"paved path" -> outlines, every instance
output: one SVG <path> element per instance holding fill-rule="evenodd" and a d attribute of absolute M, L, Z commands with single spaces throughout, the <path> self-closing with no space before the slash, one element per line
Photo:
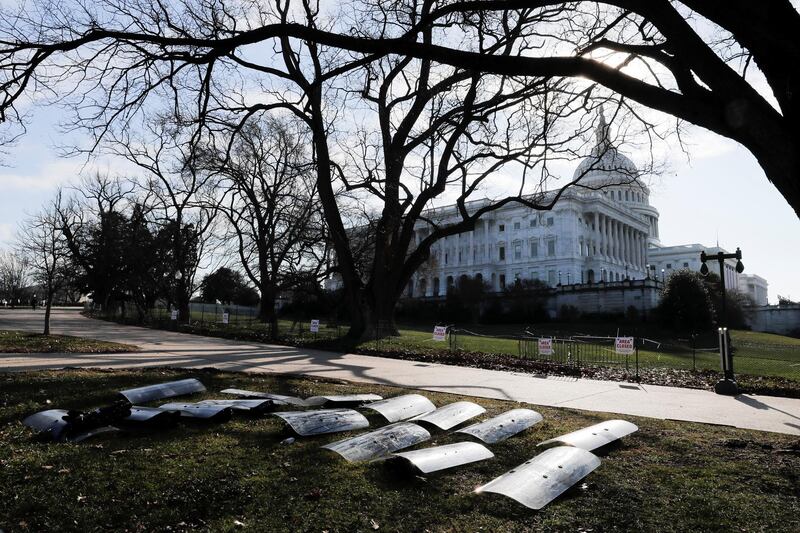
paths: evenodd
<path fill-rule="evenodd" d="M 800 435 L 800 400 L 753 395 L 719 396 L 710 391 L 560 377 L 536 377 L 529 374 L 468 368 L 349 354 L 341 354 L 280 346 L 241 342 L 126 326 L 85 318 L 72 310 L 56 310 L 52 323 L 53 332 L 134 344 L 141 347 L 141 352 L 124 354 L 0 354 L 0 370 L 36 370 L 72 366 L 118 368 L 168 365 L 187 368 L 213 367 L 235 371 L 293 373 L 524 402 L 540 405 L 581 409 L 647 417 L 728 425 L 743 428 Z M 42 312 L 0 310 L 0 329 L 36 330 L 40 328 Z"/>

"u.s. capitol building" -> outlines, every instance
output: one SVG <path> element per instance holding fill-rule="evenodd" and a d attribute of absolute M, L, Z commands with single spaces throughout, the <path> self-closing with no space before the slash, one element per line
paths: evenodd
<path fill-rule="evenodd" d="M 512 203 L 481 217 L 473 231 L 440 240 L 432 249 L 431 260 L 416 273 L 409 287 L 408 297 L 441 296 L 463 276 L 482 278 L 496 292 L 518 279 L 538 279 L 551 286 L 608 282 L 647 278 L 648 272 L 647 247 L 659 245 L 658 210 L 650 204 L 650 190 L 639 178 L 639 174 L 632 161 L 613 147 L 607 138 L 607 128 L 601 124 L 596 145 L 591 154 L 579 164 L 572 179 L 578 184 L 568 188 L 550 211 L 538 211 L 518 203 Z M 427 212 L 426 218 L 434 218 L 441 224 L 457 221 L 459 216 L 454 205 Z M 425 222 L 418 223 L 418 239 L 423 238 L 427 231 Z M 475 210 L 488 201 L 478 200 L 467 205 L 468 210 Z M 547 203 L 558 191 L 543 193 L 540 203 Z"/>
<path fill-rule="evenodd" d="M 699 270 L 699 251 L 717 252 L 718 248 L 707 248 L 697 244 L 663 247 L 659 239 L 659 212 L 650 202 L 650 191 L 633 162 L 614 147 L 609 139 L 607 126 L 601 116 L 593 152 L 579 164 L 573 175 L 574 185 L 568 188 L 549 211 L 535 210 L 518 203 L 511 203 L 479 218 L 474 230 L 440 240 L 432 248 L 430 259 L 415 273 L 406 290 L 406 298 L 442 297 L 464 277 L 482 279 L 492 292 L 499 292 L 517 280 L 539 280 L 557 289 L 553 306 L 574 305 L 585 312 L 624 312 L 630 305 L 643 310 L 655 307 L 660 295 L 660 285 L 669 273 L 680 268 Z M 461 220 L 455 205 L 430 210 L 424 217 L 443 225 Z M 739 276 L 734 272 L 735 261 L 730 261 L 725 270 L 728 289 L 739 289 Z M 417 226 L 417 243 L 429 233 L 428 222 L 420 221 Z M 755 299 L 761 305 L 766 305 L 766 281 L 755 276 L 763 282 Z M 465 205 L 470 213 L 490 201 L 478 200 Z M 550 190 L 537 200 L 545 204 L 559 192 Z M 741 283 L 745 293 L 751 284 Z"/>

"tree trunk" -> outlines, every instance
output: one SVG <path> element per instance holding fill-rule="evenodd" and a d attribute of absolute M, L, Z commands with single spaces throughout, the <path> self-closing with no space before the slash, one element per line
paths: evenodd
<path fill-rule="evenodd" d="M 259 320 L 264 323 L 270 325 L 270 339 L 275 340 L 278 338 L 278 318 L 275 309 L 276 291 L 271 288 L 262 290 L 261 298 L 259 304 Z M 262 286 L 266 287 L 267 283 L 262 283 Z"/>
<path fill-rule="evenodd" d="M 43 335 L 50 336 L 50 322 L 51 312 L 53 297 L 53 291 L 48 291 L 46 301 L 46 305 L 44 321 Z"/>
<path fill-rule="evenodd" d="M 398 297 L 392 289 L 383 285 L 372 287 L 372 291 L 366 292 L 370 289 L 363 289 L 355 298 L 348 296 L 346 301 L 351 314 L 351 326 L 345 338 L 354 341 L 362 341 L 371 340 L 400 335 L 395 320 L 395 310 Z"/>

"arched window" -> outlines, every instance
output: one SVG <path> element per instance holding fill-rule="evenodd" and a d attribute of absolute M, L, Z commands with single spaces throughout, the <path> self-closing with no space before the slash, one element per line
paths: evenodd
<path fill-rule="evenodd" d="M 433 280 L 433 294 L 434 296 L 438 296 L 440 292 L 440 279 L 436 276 Z"/>

